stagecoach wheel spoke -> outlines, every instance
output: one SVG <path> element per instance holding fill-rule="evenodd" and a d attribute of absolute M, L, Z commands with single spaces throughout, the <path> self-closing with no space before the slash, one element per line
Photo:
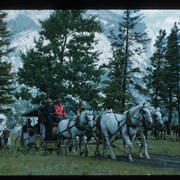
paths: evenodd
<path fill-rule="evenodd" d="M 40 150 L 42 146 L 43 140 L 41 136 L 42 135 L 37 134 L 39 135 L 36 135 L 34 139 L 33 148 L 37 150 Z"/>
<path fill-rule="evenodd" d="M 22 137 L 21 136 L 17 136 L 15 140 L 15 149 L 18 151 L 22 151 L 24 148 L 24 142 Z"/>

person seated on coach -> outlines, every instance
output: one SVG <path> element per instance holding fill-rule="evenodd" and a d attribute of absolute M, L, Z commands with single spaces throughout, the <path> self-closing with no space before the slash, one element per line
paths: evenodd
<path fill-rule="evenodd" d="M 22 127 L 22 131 L 23 133 L 27 133 L 28 131 L 29 136 L 33 136 L 34 132 L 33 128 L 34 130 L 34 128 L 31 124 L 31 120 L 29 119 L 27 119 L 26 124 Z"/>
<path fill-rule="evenodd" d="M 48 99 L 47 101 L 47 105 L 44 107 L 43 111 L 46 117 L 48 122 L 45 127 L 46 129 L 46 137 L 47 141 L 49 139 L 51 139 L 53 126 L 53 122 L 57 121 L 55 119 L 55 109 L 51 100 L 52 99 Z"/>
<path fill-rule="evenodd" d="M 36 134 L 40 134 L 40 122 L 41 122 L 39 118 L 38 118 L 37 122 L 34 126 L 34 133 Z"/>
<path fill-rule="evenodd" d="M 62 121 L 60 120 L 65 119 L 67 114 L 65 108 L 62 104 L 62 100 L 60 97 L 56 102 L 56 104 L 54 105 L 56 116 L 56 118 L 57 122 Z"/>
<path fill-rule="evenodd" d="M 29 146 L 30 147 L 32 147 L 33 143 L 34 128 L 33 130 L 34 127 L 31 125 L 31 120 L 28 118 L 25 125 L 22 126 L 22 134 L 21 135 L 25 142 L 25 144 Z"/>

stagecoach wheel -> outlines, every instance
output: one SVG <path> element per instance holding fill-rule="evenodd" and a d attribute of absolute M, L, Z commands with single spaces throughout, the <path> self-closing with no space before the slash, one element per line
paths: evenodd
<path fill-rule="evenodd" d="M 41 136 L 42 135 L 37 134 L 34 139 L 33 148 L 37 150 L 40 150 L 42 146 L 43 140 Z"/>
<path fill-rule="evenodd" d="M 20 135 L 16 137 L 15 142 L 15 149 L 18 151 L 22 151 L 24 148 L 24 143 L 23 139 Z"/>

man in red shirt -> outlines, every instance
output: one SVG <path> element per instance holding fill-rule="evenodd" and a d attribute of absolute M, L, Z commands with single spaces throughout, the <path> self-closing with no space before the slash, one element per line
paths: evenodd
<path fill-rule="evenodd" d="M 62 99 L 58 99 L 56 104 L 54 105 L 55 111 L 57 118 L 57 120 L 58 122 L 63 119 L 66 118 L 66 111 L 63 105 L 62 104 Z"/>

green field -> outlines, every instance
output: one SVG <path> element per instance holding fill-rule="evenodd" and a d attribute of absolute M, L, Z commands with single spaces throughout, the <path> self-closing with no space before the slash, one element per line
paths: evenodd
<path fill-rule="evenodd" d="M 153 167 L 149 164 L 155 164 L 159 162 L 156 158 L 152 158 L 149 160 L 143 159 L 142 162 L 138 156 L 138 152 L 139 148 L 135 142 L 134 144 L 133 153 L 133 157 L 136 162 L 129 162 L 124 156 L 122 150 L 122 140 L 116 141 L 115 145 L 119 148 L 114 148 L 115 153 L 117 156 L 117 160 L 111 160 L 110 158 L 100 157 L 95 157 L 94 152 L 95 146 L 91 144 L 89 147 L 89 153 L 88 157 L 82 156 L 74 156 L 73 154 L 69 156 L 61 155 L 57 155 L 56 152 L 49 153 L 47 152 L 37 152 L 32 150 L 28 151 L 21 152 L 17 152 L 14 147 L 14 137 L 11 137 L 11 147 L 8 149 L 4 149 L 0 151 L 0 175 L 60 175 L 64 176 L 69 175 L 109 175 L 149 175 L 180 175 L 180 141 L 175 141 L 175 135 L 170 135 L 167 140 L 157 140 L 152 136 L 148 136 L 148 150 L 150 157 L 164 157 L 168 156 L 168 161 L 160 163 L 160 167 Z M 176 168 L 166 168 L 166 166 L 172 165 L 176 165 Z"/>

